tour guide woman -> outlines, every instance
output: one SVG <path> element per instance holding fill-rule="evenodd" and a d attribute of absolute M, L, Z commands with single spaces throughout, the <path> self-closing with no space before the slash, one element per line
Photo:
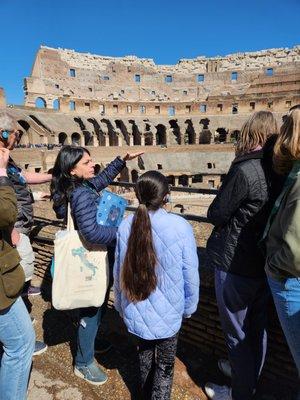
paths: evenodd
<path fill-rule="evenodd" d="M 117 227 L 107 227 L 98 225 L 96 218 L 98 193 L 110 184 L 122 170 L 125 166 L 126 162 L 135 158 L 143 153 L 139 153 L 131 154 L 127 153 L 123 159 L 118 157 L 109 164 L 99 175 L 95 176 L 94 171 L 95 165 L 87 149 L 79 146 L 64 146 L 58 154 L 53 170 L 53 176 L 51 184 L 51 196 L 54 202 L 53 207 L 58 218 L 66 218 L 67 212 L 67 203 L 70 202 L 72 216 L 79 232 L 86 242 L 92 244 L 113 245 L 116 238 Z M 75 375 L 84 379 L 92 384 L 97 385 L 104 384 L 107 380 L 107 376 L 97 365 L 94 360 L 95 346 L 95 340 L 100 323 L 103 306 L 99 308 L 93 307 L 79 309 L 79 315 L 80 321 L 77 338 L 77 349 L 75 357 L 75 366 L 74 371 Z"/>

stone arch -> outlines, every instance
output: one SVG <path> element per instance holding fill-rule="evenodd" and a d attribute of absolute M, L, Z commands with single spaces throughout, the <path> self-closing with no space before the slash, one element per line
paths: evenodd
<path fill-rule="evenodd" d="M 173 120 L 169 120 L 169 123 L 174 135 L 176 141 L 180 146 L 181 142 L 181 135 L 180 128 L 178 124 L 177 119 L 171 119 Z"/>
<path fill-rule="evenodd" d="M 188 186 L 188 176 L 185 174 L 184 174 L 180 176 L 179 177 L 178 181 L 179 185 L 186 186 Z"/>
<path fill-rule="evenodd" d="M 108 119 L 102 119 L 101 122 L 103 122 L 107 125 L 109 141 L 109 146 L 118 146 L 118 136 L 114 128 L 111 123 Z"/>
<path fill-rule="evenodd" d="M 240 134 L 240 130 L 233 130 L 230 134 L 230 140 L 237 141 L 239 138 Z"/>
<path fill-rule="evenodd" d="M 94 137 L 94 144 L 95 146 L 95 141 L 97 137 L 97 139 L 100 147 L 101 146 L 105 146 L 105 135 L 100 126 L 98 122 L 95 118 L 88 118 L 87 121 L 91 123 L 93 125 L 94 129 L 94 130 L 96 137 Z"/>
<path fill-rule="evenodd" d="M 132 183 L 136 183 L 138 179 L 139 175 L 138 177 L 138 171 L 134 169 L 131 171 L 131 175 Z"/>
<path fill-rule="evenodd" d="M 185 143 L 188 144 L 196 144 L 196 133 L 194 128 L 193 123 L 191 119 L 189 119 L 185 121 L 187 125 L 185 136 Z"/>
<path fill-rule="evenodd" d="M 127 167 L 123 168 L 120 174 L 120 181 L 123 182 L 129 182 L 129 171 Z"/>
<path fill-rule="evenodd" d="M 221 142 L 226 142 L 227 132 L 227 130 L 225 128 L 221 127 L 219 128 L 217 128 L 216 131 L 218 134 L 218 140 L 221 144 Z"/>
<path fill-rule="evenodd" d="M 71 141 L 72 145 L 75 145 L 80 146 L 81 144 L 81 135 L 77 132 L 73 132 L 75 133 L 72 133 L 71 137 Z"/>
<path fill-rule="evenodd" d="M 168 175 L 167 178 L 168 184 L 172 186 L 175 186 L 175 176 L 173 175 Z"/>
<path fill-rule="evenodd" d="M 123 121 L 118 119 L 119 120 L 115 120 L 115 124 L 118 129 L 122 132 L 124 140 L 127 145 L 130 145 L 130 142 L 129 133 L 126 126 Z"/>
<path fill-rule="evenodd" d="M 38 108 L 47 108 L 47 104 L 45 99 L 41 97 L 37 97 L 35 101 L 35 107 Z"/>
<path fill-rule="evenodd" d="M 67 140 L 68 138 L 66 133 L 64 132 L 60 132 L 58 136 L 58 140 L 59 144 L 63 145 L 67 144 L 68 140 Z"/>
<path fill-rule="evenodd" d="M 156 127 L 157 130 L 156 135 L 156 144 L 159 145 L 166 145 L 166 126 L 162 124 L 158 124 Z"/>
<path fill-rule="evenodd" d="M 91 132 L 85 130 L 83 133 L 84 137 L 84 145 L 87 146 L 93 146 L 94 144 L 94 138 L 92 134 L 93 133 L 89 133 Z"/>
<path fill-rule="evenodd" d="M 59 99 L 54 99 L 53 102 L 53 109 L 58 110 L 60 110 L 60 103 Z"/>
<path fill-rule="evenodd" d="M 153 145 L 153 141 L 154 137 L 152 130 L 151 132 L 151 127 L 149 123 L 146 123 L 145 126 L 146 126 L 146 130 L 144 136 L 145 134 L 145 144 L 146 146 L 151 145 Z"/>

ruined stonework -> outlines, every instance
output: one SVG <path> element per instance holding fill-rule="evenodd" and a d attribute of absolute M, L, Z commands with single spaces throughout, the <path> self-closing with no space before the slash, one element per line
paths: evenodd
<path fill-rule="evenodd" d="M 31 76 L 25 79 L 25 106 L 11 106 L 9 110 L 17 120 L 20 128 L 23 132 L 22 144 L 68 144 L 72 143 L 89 146 L 120 146 L 124 145 L 169 146 L 201 144 L 210 144 L 216 139 L 222 141 L 232 141 L 237 137 L 242 125 L 253 111 L 268 110 L 273 112 L 279 124 L 290 107 L 300 102 L 300 47 L 264 50 L 250 53 L 239 53 L 222 57 L 183 59 L 174 65 L 156 65 L 152 59 L 141 59 L 134 56 L 110 57 L 75 52 L 74 50 L 58 49 L 41 46 L 36 55 Z"/>

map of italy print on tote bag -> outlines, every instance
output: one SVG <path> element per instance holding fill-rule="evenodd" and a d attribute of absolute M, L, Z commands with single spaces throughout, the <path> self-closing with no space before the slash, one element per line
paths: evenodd
<path fill-rule="evenodd" d="M 72 249 L 72 253 L 73 257 L 79 256 L 81 263 L 80 269 L 83 273 L 85 268 L 86 273 L 90 271 L 91 275 L 87 275 L 85 278 L 87 281 L 92 280 L 94 276 L 95 277 L 98 267 L 89 261 L 87 257 L 88 252 L 82 245 L 81 247 L 74 249 Z"/>

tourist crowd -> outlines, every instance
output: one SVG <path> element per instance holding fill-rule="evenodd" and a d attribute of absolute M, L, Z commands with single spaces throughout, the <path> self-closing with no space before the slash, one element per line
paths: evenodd
<path fill-rule="evenodd" d="M 98 203 L 101 192 L 113 181 L 126 165 L 126 161 L 136 158 L 143 153 L 128 154 L 115 159 L 97 176 L 94 172 L 95 165 L 88 150 L 78 146 L 64 146 L 59 152 L 51 175 L 25 172 L 12 160 L 11 152 L 18 143 L 18 132 L 10 116 L 4 113 L 0 115 L 0 335 L 1 351 L 0 382 L 0 400 L 25 400 L 33 355 L 42 354 L 47 348 L 46 344 L 35 340 L 33 321 L 27 309 L 27 296 L 40 294 L 40 288 L 31 285 L 34 269 L 34 253 L 28 237 L 33 224 L 33 196 L 28 185 L 49 182 L 55 215 L 68 223 L 71 218 L 84 243 L 96 251 L 99 245 L 106 246 L 109 260 L 110 280 L 104 302 L 100 307 L 78 307 L 77 346 L 74 358 L 74 374 L 94 385 L 104 384 L 109 378 L 94 359 L 95 353 L 106 351 L 112 346 L 99 335 L 99 327 L 107 306 L 108 292 L 113 284 L 115 307 L 130 333 L 136 337 L 138 345 L 140 395 L 142 399 L 170 400 L 178 335 L 183 319 L 188 318 L 196 311 L 199 299 L 199 263 L 196 243 L 191 225 L 180 216 L 167 212 L 165 206 L 170 200 L 169 186 L 166 177 L 158 171 L 149 171 L 140 176 L 136 184 L 135 193 L 139 204 L 137 210 L 122 221 L 119 227 L 102 225 L 97 222 Z M 209 398 L 216 400 L 249 400 L 253 398 L 264 363 L 267 346 L 267 305 L 272 295 L 280 322 L 298 370 L 300 370 L 300 106 L 295 106 L 287 115 L 279 131 L 273 113 L 265 111 L 255 112 L 243 126 L 236 147 L 236 156 L 218 193 L 208 209 L 208 220 L 215 227 L 207 243 L 207 263 L 214 269 L 216 298 L 228 352 L 228 360 L 218 360 L 219 369 L 233 380 L 230 387 L 207 383 L 204 388 Z"/>

